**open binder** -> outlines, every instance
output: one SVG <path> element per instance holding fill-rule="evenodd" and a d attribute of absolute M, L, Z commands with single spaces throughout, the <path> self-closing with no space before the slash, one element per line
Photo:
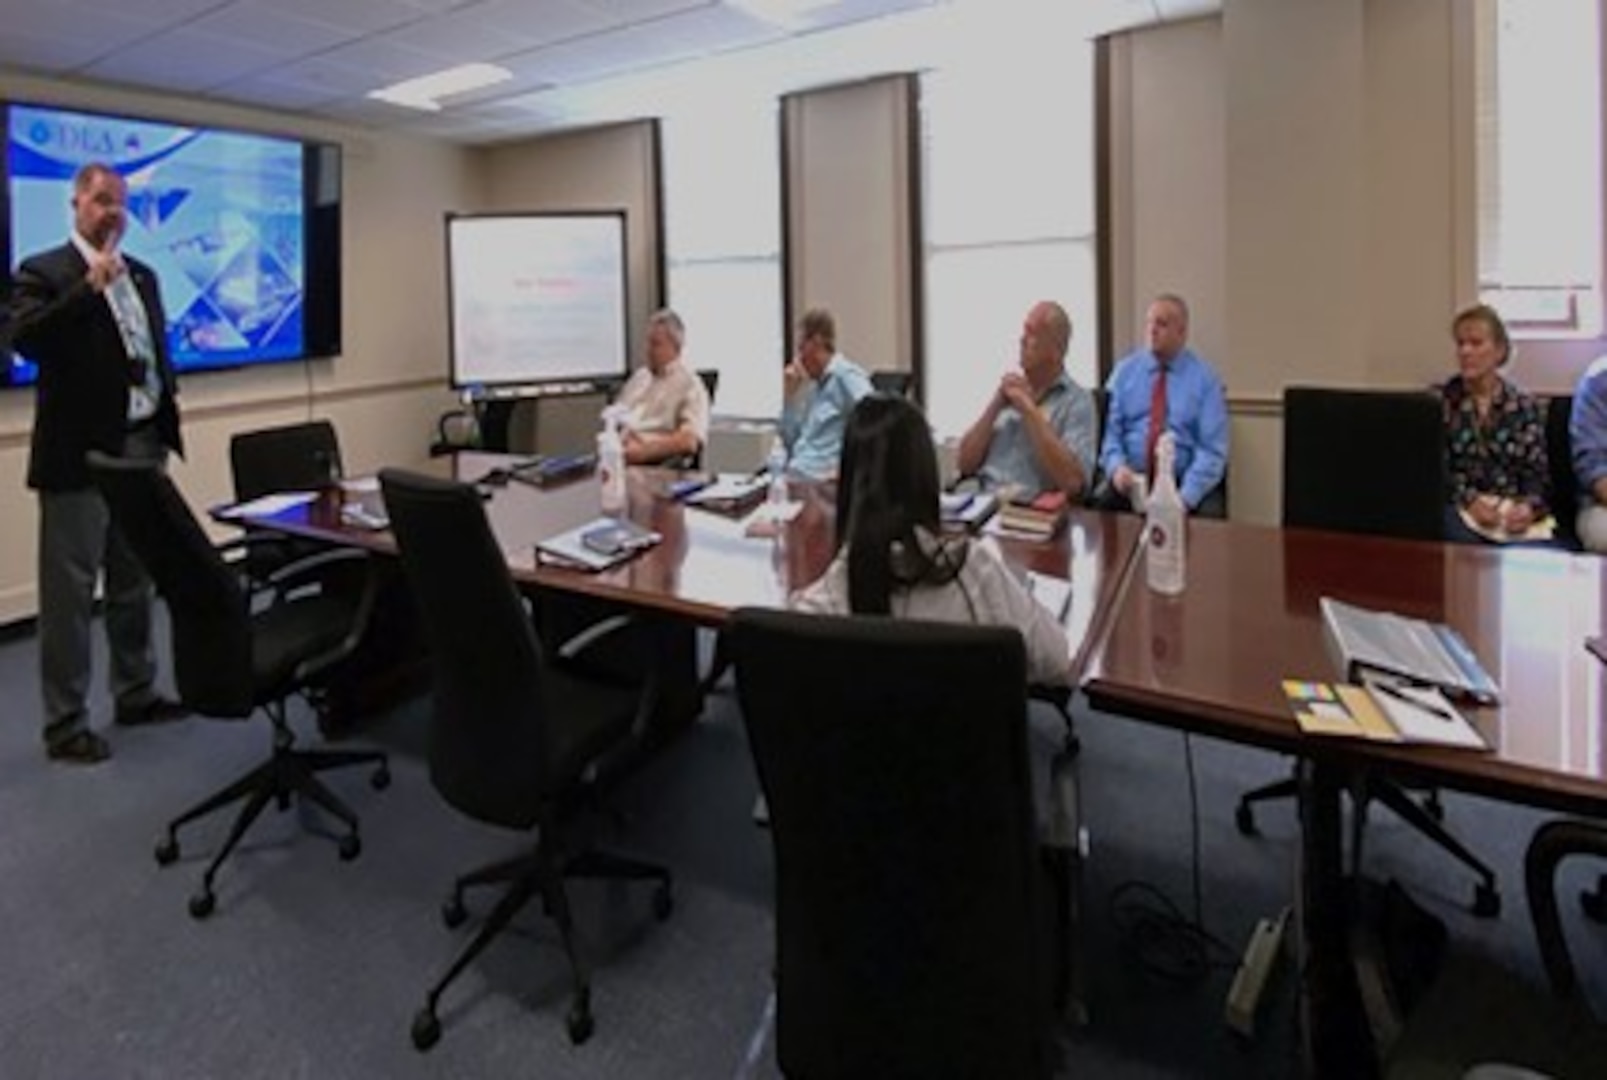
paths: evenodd
<path fill-rule="evenodd" d="M 605 518 L 597 519 L 544 540 L 536 545 L 536 557 L 543 562 L 592 571 L 607 569 L 660 542 L 661 534 L 625 519 Z"/>
<path fill-rule="evenodd" d="M 1437 688 L 1452 697 L 1483 704 L 1495 704 L 1499 699 L 1499 688 L 1460 635 L 1444 624 L 1366 609 L 1325 597 L 1319 600 L 1326 636 L 1348 681 L 1362 682 L 1368 673 L 1378 673 Z"/>

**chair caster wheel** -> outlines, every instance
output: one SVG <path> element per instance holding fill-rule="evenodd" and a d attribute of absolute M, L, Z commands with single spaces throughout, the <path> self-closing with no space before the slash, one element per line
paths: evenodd
<path fill-rule="evenodd" d="M 1481 884 L 1476 887 L 1473 908 L 1473 913 L 1477 916 L 1483 918 L 1493 918 L 1499 916 L 1501 909 L 1501 900 L 1499 892 L 1492 886 Z"/>
<path fill-rule="evenodd" d="M 1252 810 L 1248 804 L 1242 802 L 1235 811 L 1235 822 L 1238 832 L 1245 837 L 1257 835 L 1257 829 Z"/>
<path fill-rule="evenodd" d="M 652 911 L 656 919 L 661 922 L 666 921 L 674 910 L 674 900 L 672 888 L 668 882 L 663 882 L 655 889 L 652 899 Z"/>
<path fill-rule="evenodd" d="M 215 908 L 215 896 L 208 888 L 191 896 L 188 905 L 188 910 L 191 917 L 197 920 L 204 920 L 212 914 Z"/>
<path fill-rule="evenodd" d="M 441 910 L 441 915 L 444 925 L 449 929 L 455 929 L 463 924 L 467 917 L 467 910 L 461 898 L 454 897 L 443 903 Z"/>
<path fill-rule="evenodd" d="M 416 1014 L 411 1027 L 411 1038 L 414 1048 L 420 1052 L 429 1051 L 438 1041 L 441 1034 L 441 1027 L 438 1019 L 433 1010 L 427 1007 Z"/>
<path fill-rule="evenodd" d="M 167 866 L 176 861 L 180 853 L 179 845 L 175 837 L 169 836 L 160 840 L 155 847 L 154 856 L 158 866 Z"/>
<path fill-rule="evenodd" d="M 1607 884 L 1592 890 L 1583 891 L 1580 896 L 1580 905 L 1583 912 L 1590 919 L 1598 923 L 1607 923 Z"/>
<path fill-rule="evenodd" d="M 573 1045 L 581 1045 L 590 1038 L 594 1030 L 594 1022 L 589 1006 L 589 993 L 579 998 L 571 1007 L 566 1019 L 566 1027 L 569 1038 Z"/>
<path fill-rule="evenodd" d="M 370 786 L 377 791 L 383 791 L 391 785 L 391 774 L 387 765 L 380 765 L 370 777 Z"/>
<path fill-rule="evenodd" d="M 357 858 L 361 852 L 361 842 L 358 834 L 352 833 L 341 838 L 338 849 L 340 860 L 348 862 Z"/>

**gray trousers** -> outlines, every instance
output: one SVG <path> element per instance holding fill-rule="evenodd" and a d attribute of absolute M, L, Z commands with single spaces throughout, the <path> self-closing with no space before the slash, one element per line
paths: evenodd
<path fill-rule="evenodd" d="M 38 634 L 45 742 L 52 746 L 89 727 L 87 701 L 92 666 L 91 629 L 96 582 L 104 570 L 105 627 L 110 651 L 109 690 L 118 706 L 134 709 L 154 698 L 155 656 L 151 638 L 152 584 L 145 570 L 112 523 L 108 507 L 96 489 L 65 492 L 39 492 L 38 586 L 39 590 Z M 163 460 L 166 453 L 152 427 L 130 435 L 124 455 Z"/>

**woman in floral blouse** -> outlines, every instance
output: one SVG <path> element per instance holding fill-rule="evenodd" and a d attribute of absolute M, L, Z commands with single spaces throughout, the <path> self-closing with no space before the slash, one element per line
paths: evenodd
<path fill-rule="evenodd" d="M 1481 304 L 1459 312 L 1452 324 L 1459 373 L 1443 385 L 1449 480 L 1447 540 L 1478 541 L 1481 532 L 1492 538 L 1521 538 L 1535 522 L 1549 515 L 1546 502 L 1548 473 L 1543 411 L 1537 400 L 1499 373 L 1510 357 L 1510 340 L 1500 316 L 1493 308 Z M 1464 516 L 1478 529 L 1469 528 Z"/>

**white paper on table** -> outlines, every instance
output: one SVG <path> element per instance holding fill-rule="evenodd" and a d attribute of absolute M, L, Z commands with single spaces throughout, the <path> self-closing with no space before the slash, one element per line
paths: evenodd
<path fill-rule="evenodd" d="M 227 519 L 240 519 L 250 517 L 271 517 L 288 509 L 313 502 L 318 498 L 318 492 L 285 492 L 270 494 L 230 506 L 217 511 L 218 516 Z"/>

